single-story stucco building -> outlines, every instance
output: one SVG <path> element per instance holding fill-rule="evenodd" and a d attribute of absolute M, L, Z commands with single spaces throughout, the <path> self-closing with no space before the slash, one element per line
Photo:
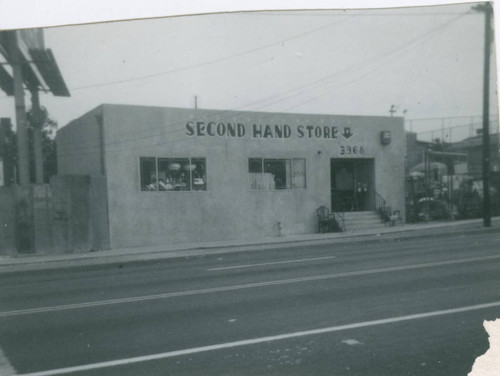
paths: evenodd
<path fill-rule="evenodd" d="M 103 104 L 58 130 L 57 137 L 59 175 L 87 175 L 104 177 L 107 222 L 111 248 L 129 247 L 263 237 L 317 232 L 316 208 L 323 205 L 334 211 L 375 211 L 376 197 L 383 197 L 392 208 L 400 210 L 404 219 L 404 173 L 405 135 L 403 118 L 331 115 L 320 115 L 172 108 Z"/>

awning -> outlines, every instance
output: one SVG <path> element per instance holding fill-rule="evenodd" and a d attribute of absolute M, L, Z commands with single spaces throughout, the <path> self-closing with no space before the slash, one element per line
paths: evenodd
<path fill-rule="evenodd" d="M 427 172 L 428 171 L 432 171 L 437 170 L 440 172 L 446 173 L 447 172 L 447 168 L 445 164 L 438 162 L 430 162 L 432 163 L 428 163 L 428 165 L 426 169 L 425 163 L 421 163 L 417 165 L 410 169 L 410 173 L 417 172 L 425 172 L 427 168 Z"/>

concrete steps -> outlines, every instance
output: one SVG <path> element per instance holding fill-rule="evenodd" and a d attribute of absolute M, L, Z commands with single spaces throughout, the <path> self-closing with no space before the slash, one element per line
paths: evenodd
<path fill-rule="evenodd" d="M 362 230 L 384 228 L 385 226 L 379 214 L 375 211 L 360 211 L 356 212 L 345 212 L 344 217 L 344 224 L 345 228 L 344 231 L 349 232 Z"/>

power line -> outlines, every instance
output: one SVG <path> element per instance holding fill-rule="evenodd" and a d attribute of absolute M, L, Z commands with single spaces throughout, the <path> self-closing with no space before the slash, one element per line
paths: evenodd
<path fill-rule="evenodd" d="M 286 91 L 286 95 L 280 94 L 246 104 L 240 108 L 248 107 L 255 104 L 265 102 L 260 108 L 289 99 L 303 93 L 326 85 L 330 85 L 329 81 L 341 74 L 353 70 L 363 69 L 378 62 L 371 60 L 366 60 L 322 78 L 305 85 L 302 85 L 294 89 Z M 149 133 L 158 129 L 162 131 L 158 133 L 144 135 L 144 129 L 126 133 L 122 135 L 130 135 L 138 133 L 143 135 L 140 137 L 134 137 L 123 140 L 118 140 L 107 143 L 106 146 L 111 146 L 121 144 L 128 142 L 135 142 L 142 139 L 148 139 L 175 133 L 177 130 L 169 130 L 165 131 L 165 125 L 146 130 Z M 442 28 L 455 21 L 467 13 L 464 13 L 459 16 L 431 30 L 423 35 L 418 37 L 412 41 L 385 54 L 377 59 L 385 59 L 395 54 L 400 54 L 415 44 L 423 41 L 430 35 Z M 285 40 L 289 40 L 327 28 L 339 23 L 340 22 L 324 26 L 302 33 L 297 36 L 286 38 Z M 86 145 L 84 146 L 72 148 L 73 151 L 83 150 L 91 148 L 98 147 L 98 145 Z M 228 115 L 227 119 L 234 115 L 230 111 L 221 110 L 217 116 L 224 115 Z M 267 47 L 284 41 L 284 40 L 268 45 L 244 52 L 246 53 Z M 374 70 L 381 67 L 377 67 L 365 73 L 364 76 L 370 73 Z M 75 145 L 80 141 L 74 140 Z M 167 126 L 175 125 L 174 123 Z M 242 55 L 238 53 L 236 56 Z M 225 120 L 222 117 L 221 121 Z M 270 103 L 269 101 L 275 99 Z"/>
<path fill-rule="evenodd" d="M 417 58 L 413 61 L 412 68 L 409 74 L 394 101 L 396 103 L 404 103 L 405 100 L 408 94 L 409 90 L 425 68 L 427 60 L 427 57 L 430 53 L 432 49 L 432 45 L 435 40 L 438 36 L 442 36 L 445 29 L 444 28 L 431 35 L 429 43 L 422 45 L 421 49 L 417 52 Z"/>
<path fill-rule="evenodd" d="M 357 15 L 353 15 L 346 19 L 339 21 L 304 32 L 278 41 L 235 54 L 223 57 L 205 62 L 166 71 L 145 75 L 133 77 L 127 79 L 111 81 L 98 84 L 87 85 L 71 89 L 72 90 L 81 90 L 91 88 L 106 86 L 148 79 L 171 74 L 202 67 L 218 63 L 240 57 L 281 44 L 329 28 L 357 17 Z"/>
<path fill-rule="evenodd" d="M 471 115 L 467 116 L 461 116 L 443 117 L 423 118 L 406 119 L 406 121 L 431 121 L 435 120 L 452 119 L 470 119 L 476 117 L 481 117 L 482 119 L 482 115 Z M 490 118 L 493 118 L 498 117 L 498 114 L 494 115 L 490 115 Z"/>
<path fill-rule="evenodd" d="M 308 84 L 299 86 L 298 88 L 286 91 L 286 95 L 282 97 L 282 94 L 255 101 L 240 107 L 240 109 L 265 101 L 264 105 L 256 108 L 262 108 L 297 96 L 313 89 L 327 85 L 330 85 L 329 81 L 333 79 L 337 76 L 353 69 L 362 69 L 366 66 L 378 63 L 371 60 L 366 60 L 342 70 L 316 80 Z M 377 58 L 382 60 L 389 59 L 389 61 L 382 64 L 384 66 L 392 62 L 393 55 L 403 53 L 417 43 L 421 43 L 436 32 L 456 21 L 468 13 L 462 13 L 461 15 L 450 20 L 434 28 L 409 42 L 406 43 Z M 144 130 L 138 130 L 126 133 L 121 135 L 143 134 L 142 136 L 129 138 L 130 139 L 112 141 L 105 144 L 108 146 L 152 138 L 173 134 L 177 130 L 169 130 L 165 131 L 166 125 L 150 128 L 146 132 L 161 130 L 161 132 L 153 134 L 144 134 Z M 219 121 L 224 121 L 234 116 L 231 110 L 222 110 L 213 116 L 223 116 Z M 72 151 L 84 150 L 89 147 L 98 147 L 99 145 L 76 147 Z M 362 78 L 375 70 L 380 69 L 381 66 L 377 66 L 365 73 Z M 167 126 L 179 125 L 181 123 L 173 123 Z M 274 101 L 268 102 L 274 98 L 276 98 Z M 316 97 L 308 101 L 309 102 L 317 98 Z M 76 139 L 73 143 L 79 143 Z M 304 104 L 303 101 L 299 106 Z M 227 114 L 227 117 L 223 117 Z"/>
<path fill-rule="evenodd" d="M 479 122 L 472 122 L 474 123 L 463 124 L 459 125 L 447 126 L 443 128 L 441 127 L 437 127 L 433 129 L 423 131 L 415 132 L 413 133 L 419 134 L 423 134 L 432 133 L 430 134 L 441 132 L 444 130 L 456 129 L 461 128 L 468 128 L 476 126 L 482 125 L 482 122 L 478 123 Z M 490 130 L 492 134 L 498 133 L 498 130 L 495 132 L 495 129 L 491 130 Z"/>
<path fill-rule="evenodd" d="M 353 80 L 347 82 L 342 86 L 355 82 L 373 72 L 392 62 L 393 55 L 397 55 L 405 52 L 407 48 L 413 47 L 414 44 L 421 43 L 438 31 L 446 27 L 469 13 L 462 13 L 461 15 L 447 22 L 440 25 L 426 33 L 414 39 L 407 44 L 402 45 L 377 58 L 378 59 L 382 60 L 388 59 L 388 61 L 379 66 L 376 66 Z M 355 67 L 361 64 L 360 70 L 363 69 L 365 64 L 368 67 L 373 64 L 378 64 L 370 60 L 362 62 L 349 67 L 344 70 L 337 72 L 330 76 L 328 76 L 326 81 L 324 81 L 325 77 L 319 80 L 318 87 L 329 85 L 331 86 L 330 77 L 335 76 L 350 70 Z M 320 95 L 310 98 L 307 102 L 303 102 L 297 105 L 287 108 L 288 109 L 294 108 L 313 101 L 319 97 Z"/>
<path fill-rule="evenodd" d="M 205 62 L 166 71 L 133 77 L 126 79 L 111 81 L 72 88 L 73 91 L 91 88 L 107 86 L 149 79 L 171 74 L 202 67 L 218 63 L 240 57 L 284 43 L 332 27 L 344 22 L 349 21 L 355 18 L 370 12 L 369 10 L 364 11 L 364 12 L 353 15 L 346 19 L 313 29 L 290 37 L 239 53 L 223 57 Z M 454 15 L 458 14 L 459 18 L 469 12 L 465 13 L 450 13 Z"/>

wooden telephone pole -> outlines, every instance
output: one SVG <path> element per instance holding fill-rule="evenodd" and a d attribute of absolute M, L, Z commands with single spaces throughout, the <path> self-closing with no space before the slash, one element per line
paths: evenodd
<path fill-rule="evenodd" d="M 490 189 L 489 179 L 490 171 L 490 150 L 489 127 L 489 104 L 490 58 L 490 54 L 492 38 L 491 20 L 493 15 L 493 9 L 491 3 L 483 3 L 472 8 L 485 14 L 484 60 L 483 81 L 483 116 L 482 139 L 482 148 L 483 152 L 482 157 L 483 201 L 483 223 L 484 227 L 491 227 Z"/>
<path fill-rule="evenodd" d="M 41 109 L 40 105 L 38 88 L 30 88 L 32 105 L 32 113 L 33 117 L 32 121 L 33 143 L 33 147 L 35 166 L 35 180 L 36 184 L 44 184 L 43 156 L 42 141 L 42 129 L 44 120 L 41 116 Z"/>
<path fill-rule="evenodd" d="M 24 80 L 23 77 L 21 56 L 18 47 L 18 39 L 19 37 L 17 31 L 10 31 L 8 35 L 8 42 L 11 64 L 13 72 L 13 81 L 15 101 L 16 117 L 16 125 L 18 165 L 18 172 L 19 184 L 22 186 L 27 186 L 30 181 L 29 156 L 27 125 L 24 88 L 23 85 Z"/>

